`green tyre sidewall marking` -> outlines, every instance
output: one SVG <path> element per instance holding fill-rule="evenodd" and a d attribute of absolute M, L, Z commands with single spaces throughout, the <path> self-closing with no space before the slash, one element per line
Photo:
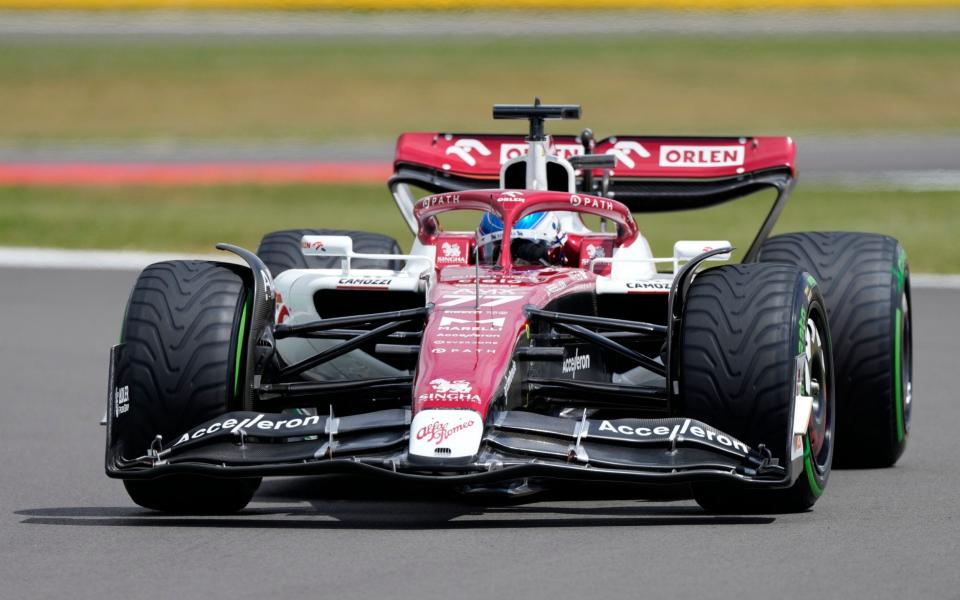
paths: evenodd
<path fill-rule="evenodd" d="M 903 417 L 903 397 L 901 368 L 902 354 L 902 346 L 901 342 L 902 332 L 902 312 L 900 308 L 897 308 L 895 318 L 894 342 L 895 346 L 894 361 L 894 387 L 895 393 L 894 397 L 897 433 L 897 441 L 902 442 L 905 436 L 904 422 Z"/>
<path fill-rule="evenodd" d="M 902 359 L 903 343 L 903 317 L 902 306 L 903 298 L 906 293 L 907 265 L 907 253 L 898 243 L 897 250 L 897 260 L 893 270 L 895 290 L 895 296 L 894 300 L 896 308 L 894 318 L 894 333 L 893 396 L 897 443 L 901 444 L 906 436 L 906 428 L 904 420 Z"/>
<path fill-rule="evenodd" d="M 804 469 L 810 490 L 814 497 L 819 497 L 823 492 L 823 488 L 818 482 L 811 455 L 809 436 L 804 436 Z"/>
<path fill-rule="evenodd" d="M 250 306 L 251 294 L 247 293 L 241 313 L 241 318 L 237 335 L 235 354 L 233 394 L 235 398 L 239 397 L 239 390 L 241 367 L 241 360 L 243 356 L 244 345 L 247 337 L 247 323 Z"/>

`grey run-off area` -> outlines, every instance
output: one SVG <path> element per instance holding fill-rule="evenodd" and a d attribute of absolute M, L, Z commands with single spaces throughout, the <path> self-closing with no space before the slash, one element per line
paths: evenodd
<path fill-rule="evenodd" d="M 279 597 L 356 598 L 633 598 L 637 597 L 758 598 L 954 598 L 960 586 L 960 519 L 955 500 L 960 494 L 960 463 L 957 456 L 956 340 L 960 337 L 957 290 L 917 290 L 914 298 L 917 380 L 911 441 L 899 466 L 886 470 L 834 472 L 823 499 L 807 514 L 715 517 L 704 514 L 690 500 L 638 501 L 625 494 L 601 499 L 596 492 L 566 492 L 538 502 L 514 506 L 466 504 L 449 497 L 432 498 L 424 491 L 320 479 L 267 481 L 245 514 L 228 517 L 167 517 L 139 509 L 128 500 L 120 483 L 103 475 L 103 429 L 96 424 L 104 410 L 108 347 L 116 341 L 134 271 L 3 269 L 0 290 L 0 349 L 4 415 L 0 422 L 3 484 L 0 488 L 0 572 L 4 597 L 251 598 Z"/>

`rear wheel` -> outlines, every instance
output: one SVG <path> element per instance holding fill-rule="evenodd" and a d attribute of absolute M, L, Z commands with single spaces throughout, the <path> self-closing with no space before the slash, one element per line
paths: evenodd
<path fill-rule="evenodd" d="M 699 274 L 690 287 L 685 307 L 681 337 L 680 389 L 685 415 L 704 422 L 758 449 L 762 444 L 781 465 L 791 465 L 803 470 L 791 488 L 776 490 L 758 489 L 732 483 L 703 482 L 693 485 L 694 497 L 704 509 L 719 512 L 793 512 L 806 510 L 815 503 L 825 487 L 832 465 L 834 420 L 833 375 L 830 335 L 824 303 L 814 278 L 788 265 L 747 264 L 718 267 Z M 794 405 L 804 396 L 812 397 L 812 412 L 803 437 L 794 436 Z"/>
<path fill-rule="evenodd" d="M 760 261 L 789 263 L 809 272 L 820 281 L 836 345 L 834 352 L 837 374 L 837 465 L 852 467 L 885 467 L 894 464 L 904 451 L 909 433 L 913 390 L 912 363 L 912 321 L 910 307 L 910 275 L 905 252 L 894 238 L 876 234 L 844 232 L 804 232 L 776 236 L 765 242 L 760 252 Z"/>
<path fill-rule="evenodd" d="M 149 266 L 138 277 L 128 303 L 121 341 L 126 344 L 128 371 L 123 376 L 130 386 L 130 408 L 116 424 L 123 454 L 127 459 L 143 456 L 157 434 L 167 440 L 226 412 L 239 409 L 242 391 L 244 343 L 249 322 L 250 294 L 245 269 L 238 266 L 202 261 L 170 261 Z M 214 479 L 192 475 L 177 475 L 151 480 L 125 480 L 126 489 L 135 503 L 148 508 L 172 512 L 234 512 L 241 509 L 251 500 L 260 479 Z"/>
<path fill-rule="evenodd" d="M 402 254 L 398 242 L 390 237 L 382 234 L 358 231 L 327 229 L 298 229 L 273 232 L 263 237 L 257 251 L 258 255 L 268 267 L 274 278 L 287 269 L 339 268 L 341 259 L 336 257 L 308 256 L 302 255 L 301 238 L 305 235 L 349 236 L 353 241 L 353 248 L 356 253 L 377 254 Z M 357 268 L 399 270 L 402 266 L 402 261 L 394 260 L 369 260 L 357 259 L 352 265 Z"/>

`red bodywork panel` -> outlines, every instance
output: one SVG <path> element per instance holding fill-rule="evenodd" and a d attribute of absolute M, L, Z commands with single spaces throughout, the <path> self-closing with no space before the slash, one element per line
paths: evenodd
<path fill-rule="evenodd" d="M 438 279 L 426 300 L 434 306 L 423 333 L 414 394 L 414 413 L 427 409 L 449 408 L 475 410 L 485 417 L 504 380 L 509 378 L 514 349 L 527 324 L 524 307 L 530 305 L 539 308 L 564 295 L 594 290 L 597 276 L 581 268 L 512 265 L 508 244 L 501 251 L 501 265 L 480 267 L 464 265 L 462 256 L 470 250 L 470 236 L 443 233 L 436 228 L 436 217 L 445 212 L 457 210 L 480 210 L 493 212 L 503 220 L 505 240 L 509 238 L 514 222 L 532 212 L 556 210 L 595 214 L 616 223 L 618 233 L 577 236 L 576 245 L 578 260 L 588 253 L 587 245 L 595 253 L 600 249 L 609 256 L 614 247 L 631 244 L 640 233 L 628 208 L 616 200 L 566 192 L 523 190 L 472 190 L 427 196 L 417 202 L 413 212 L 420 225 L 420 241 L 438 246 Z M 445 264 L 442 260 L 445 243 L 451 256 Z"/>
<path fill-rule="evenodd" d="M 617 157 L 617 164 L 612 173 L 613 177 L 671 179 L 732 177 L 744 173 L 787 167 L 795 175 L 795 142 L 788 137 L 716 137 L 614 136 L 597 141 L 594 154 L 610 153 Z M 406 133 L 399 136 L 395 157 L 395 168 L 402 164 L 419 165 L 465 178 L 499 180 L 501 164 L 526 153 L 527 145 L 522 135 Z M 551 136 L 553 154 L 563 158 L 584 153 L 584 149 L 575 136 Z"/>
<path fill-rule="evenodd" d="M 510 371 L 514 347 L 525 332 L 527 321 L 523 308 L 528 304 L 540 308 L 562 295 L 592 290 L 595 286 L 595 276 L 581 269 L 532 267 L 515 269 L 509 274 L 487 267 L 479 269 L 479 299 L 477 295 L 477 270 L 473 267 L 450 266 L 441 270 L 440 281 L 432 287 L 428 301 L 435 306 L 424 329 L 416 379 L 413 409 L 415 413 L 425 409 L 468 409 L 478 412 L 485 418 L 493 400 Z"/>

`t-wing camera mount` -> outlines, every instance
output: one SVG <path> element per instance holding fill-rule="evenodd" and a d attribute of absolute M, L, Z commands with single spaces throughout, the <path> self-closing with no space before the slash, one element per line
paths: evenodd
<path fill-rule="evenodd" d="M 532 105 L 512 104 L 495 104 L 493 108 L 493 119 L 528 119 L 530 124 L 529 136 L 526 141 L 545 141 L 544 126 L 544 121 L 548 119 L 579 119 L 581 114 L 581 105 L 542 105 L 538 96 Z"/>

